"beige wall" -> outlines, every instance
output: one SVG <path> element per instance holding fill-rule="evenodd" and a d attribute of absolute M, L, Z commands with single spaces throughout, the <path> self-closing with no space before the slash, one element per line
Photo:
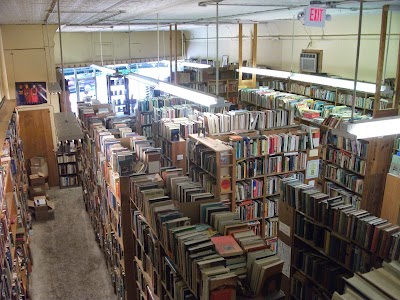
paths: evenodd
<path fill-rule="evenodd" d="M 10 94 L 10 99 L 15 99 L 15 82 L 34 81 L 55 82 L 52 73 L 52 66 L 54 69 L 54 59 L 50 59 L 50 55 L 53 55 L 54 44 L 52 44 L 53 39 L 57 26 L 49 25 L 49 32 L 50 48 L 48 47 L 47 42 L 46 26 L 40 25 L 2 25 L 1 28 L 6 64 L 7 75 Z M 49 103 L 53 106 L 55 111 L 59 111 L 58 95 L 48 95 Z"/>
<path fill-rule="evenodd" d="M 100 41 L 100 32 L 62 33 L 63 57 L 65 66 L 80 66 L 87 65 L 92 63 L 101 64 L 101 51 L 104 64 L 108 63 L 112 64 L 115 58 L 116 62 L 126 62 L 132 59 L 140 59 L 157 58 L 157 32 L 150 31 L 148 32 L 101 32 L 101 44 Z M 160 32 L 160 58 L 164 59 L 164 40 L 165 44 L 165 56 L 169 57 L 169 31 L 164 32 Z M 59 44 L 59 36 L 57 32 L 54 38 L 55 46 L 56 44 L 54 53 L 57 66 L 61 64 L 61 60 Z M 181 32 L 178 30 L 178 56 L 181 56 L 182 51 L 181 36 Z M 175 54 L 175 47 L 173 47 L 173 54 Z M 173 38 L 173 46 L 176 45 Z M 130 36 L 130 48 L 129 45 L 129 34 Z"/>
<path fill-rule="evenodd" d="M 292 71 L 299 72 L 299 56 L 303 48 L 323 50 L 323 66 L 322 71 L 330 74 L 352 79 L 354 78 L 355 61 L 357 40 L 358 15 L 350 16 L 333 16 L 333 20 L 326 23 L 325 29 L 305 27 L 296 19 L 295 24 L 293 59 L 292 61 L 292 20 L 270 22 L 258 25 L 258 41 L 257 64 L 266 65 L 272 68 L 290 71 L 292 66 Z M 359 80 L 375 81 L 376 74 L 381 16 L 380 14 L 365 14 L 363 20 L 359 72 Z M 229 55 L 231 62 L 238 62 L 238 25 L 220 25 L 219 55 L 221 60 L 222 55 Z M 202 28 L 185 32 L 188 58 L 206 58 L 206 29 Z M 393 13 L 390 44 L 387 67 L 387 78 L 394 77 L 397 60 L 396 56 L 398 51 L 400 28 L 400 12 Z M 251 59 L 251 37 L 253 25 L 243 25 L 243 60 Z M 209 57 L 215 60 L 215 26 L 209 26 Z"/>

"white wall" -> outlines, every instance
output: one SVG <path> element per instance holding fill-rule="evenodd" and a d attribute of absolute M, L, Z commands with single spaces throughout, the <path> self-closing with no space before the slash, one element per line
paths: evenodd
<path fill-rule="evenodd" d="M 266 65 L 272 68 L 290 71 L 292 66 L 292 71 L 299 72 L 299 56 L 303 48 L 323 50 L 323 63 L 322 72 L 347 78 L 354 79 L 358 23 L 358 15 L 351 16 L 334 16 L 332 21 L 326 23 L 325 29 L 305 27 L 299 21 L 295 21 L 293 56 L 292 61 L 292 30 L 293 20 L 276 21 L 258 25 L 257 64 Z M 362 35 L 358 79 L 375 82 L 378 55 L 381 18 L 380 14 L 375 15 L 367 14 L 363 18 Z M 238 62 L 238 25 L 221 25 L 219 32 L 220 37 L 219 48 L 219 57 L 225 54 L 229 55 L 231 62 Z M 185 32 L 188 58 L 205 58 L 207 50 L 206 43 L 206 27 Z M 390 44 L 388 56 L 387 71 L 387 78 L 394 77 L 396 68 L 400 29 L 400 13 L 393 13 Z M 253 30 L 253 25 L 245 24 L 243 28 L 243 60 L 251 59 L 251 37 Z M 209 26 L 209 57 L 215 60 L 215 26 Z"/>
<path fill-rule="evenodd" d="M 157 46 L 157 32 L 151 31 L 146 32 L 102 32 L 100 35 L 100 32 L 62 33 L 62 41 L 64 65 L 70 67 L 87 65 L 92 63 L 101 64 L 101 55 L 103 58 L 103 62 L 112 64 L 115 58 L 116 62 L 124 63 L 130 60 L 143 59 L 156 59 L 158 55 Z M 164 33 L 160 32 L 160 58 L 164 59 L 164 40 L 165 44 L 165 55 L 169 60 L 169 30 Z M 61 60 L 59 44 L 59 35 L 57 32 L 54 38 L 55 46 L 55 60 L 57 65 L 61 65 Z M 181 32 L 178 30 L 178 56 L 181 56 L 182 51 Z M 175 39 L 173 34 L 173 57 L 175 54 Z M 129 34 L 130 36 L 130 50 L 129 47 Z"/>
<path fill-rule="evenodd" d="M 52 74 L 52 69 L 54 69 L 53 48 L 52 42 L 57 26 L 49 25 L 49 33 L 50 47 L 48 47 L 46 30 L 46 26 L 42 25 L 2 25 L 1 28 L 6 65 L 8 83 L 11 99 L 15 99 L 15 82 L 31 82 L 33 81 L 54 82 L 55 78 Z M 53 105 L 55 112 L 59 111 L 59 105 L 57 95 L 52 96 L 48 95 L 49 104 Z"/>

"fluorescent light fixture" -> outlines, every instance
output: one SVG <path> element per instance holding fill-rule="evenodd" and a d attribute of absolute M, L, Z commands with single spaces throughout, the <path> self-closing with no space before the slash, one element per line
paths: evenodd
<path fill-rule="evenodd" d="M 354 90 L 354 81 L 350 80 L 327 77 L 312 75 L 273 70 L 267 69 L 263 69 L 246 67 L 242 67 L 242 72 L 247 73 L 280 78 L 303 82 L 323 85 L 350 90 Z M 374 94 L 376 90 L 376 85 L 372 83 L 357 82 L 356 89 L 357 91 L 369 93 Z M 381 90 L 382 92 L 387 90 L 387 86 L 381 86 Z"/>
<path fill-rule="evenodd" d="M 290 72 L 273 70 L 269 69 L 263 69 L 247 67 L 242 67 L 242 69 L 241 69 L 243 73 L 247 73 L 261 75 L 274 77 L 288 79 L 291 75 L 292 73 Z"/>
<path fill-rule="evenodd" d="M 192 102 L 197 103 L 203 106 L 210 107 L 224 103 L 222 99 L 214 95 L 202 92 L 192 89 L 170 83 L 165 82 L 149 77 L 141 75 L 135 73 L 127 75 L 128 78 L 141 82 L 150 86 L 158 87 L 162 91 L 180 98 L 188 100 Z"/>
<path fill-rule="evenodd" d="M 202 68 L 202 69 L 206 68 L 210 68 L 211 66 L 207 64 L 196 63 L 184 61 L 178 61 L 179 64 L 187 67 L 198 68 Z"/>
<path fill-rule="evenodd" d="M 126 76 L 126 77 L 142 83 L 147 85 L 156 87 L 159 83 L 160 82 L 156 79 L 149 77 L 137 74 L 138 73 L 133 73 Z"/>
<path fill-rule="evenodd" d="M 115 74 L 116 72 L 116 70 L 100 66 L 93 64 L 89 66 L 105 73 L 110 74 Z"/>
<path fill-rule="evenodd" d="M 338 129 L 332 131 L 333 134 L 344 136 L 348 135 L 353 136 L 358 139 L 363 139 L 379 137 L 400 134 L 400 116 L 394 117 L 377 118 L 368 120 L 355 121 L 354 123 L 349 122 L 345 122 L 340 124 Z"/>
<path fill-rule="evenodd" d="M 310 83 L 325 85 L 346 89 L 353 90 L 354 88 L 354 81 L 350 80 L 341 79 L 326 77 L 311 75 L 295 73 L 289 78 L 292 80 L 305 82 Z M 376 85 L 372 83 L 357 82 L 356 89 L 358 91 L 369 93 L 375 93 L 376 89 Z M 380 91 L 385 91 L 386 87 L 382 86 Z"/>
<path fill-rule="evenodd" d="M 187 88 L 177 85 L 169 83 L 163 82 L 159 82 L 159 89 L 162 91 L 176 96 L 199 104 L 208 107 L 219 104 L 223 101 L 219 100 L 217 96 Z"/>

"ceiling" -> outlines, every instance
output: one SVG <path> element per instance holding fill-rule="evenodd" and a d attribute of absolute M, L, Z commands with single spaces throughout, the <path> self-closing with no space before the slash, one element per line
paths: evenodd
<path fill-rule="evenodd" d="M 188 29 L 216 22 L 216 0 L 203 0 L 204 6 L 199 5 L 200 0 L 59 0 L 61 21 L 63 31 L 90 31 L 109 30 L 121 31 L 136 30 L 154 30 L 157 26 L 157 16 L 160 29 L 167 29 L 169 25 L 177 23 L 180 29 Z M 299 13 L 306 6 L 310 4 L 310 0 L 219 0 L 218 13 L 220 23 L 241 23 L 265 22 L 282 19 L 291 19 Z M 46 20 L 50 24 L 58 24 L 58 17 L 57 0 L 0 0 L 0 24 L 45 24 Z M 334 15 L 358 14 L 359 2 L 350 0 L 334 1 L 321 0 L 318 5 L 328 8 L 327 13 Z M 400 0 L 377 1 L 364 0 L 364 10 L 369 13 L 379 13 L 384 4 L 400 4 Z"/>

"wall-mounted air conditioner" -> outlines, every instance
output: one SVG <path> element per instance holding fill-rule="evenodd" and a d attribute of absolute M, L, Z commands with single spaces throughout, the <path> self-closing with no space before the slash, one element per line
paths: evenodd
<path fill-rule="evenodd" d="M 316 53 L 301 53 L 300 56 L 300 72 L 315 73 L 319 72 L 318 71 L 318 54 Z"/>

